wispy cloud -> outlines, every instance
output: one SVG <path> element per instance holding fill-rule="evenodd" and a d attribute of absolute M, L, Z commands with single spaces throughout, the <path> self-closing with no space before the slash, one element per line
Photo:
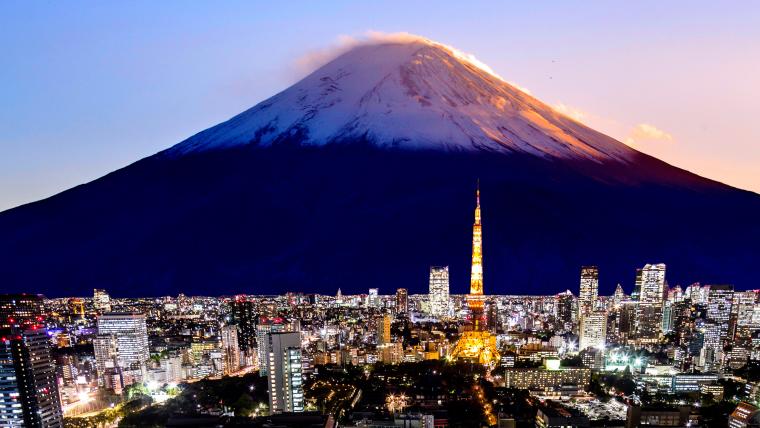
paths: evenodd
<path fill-rule="evenodd" d="M 630 146 L 635 146 L 641 143 L 662 142 L 670 142 L 674 141 L 673 136 L 669 133 L 658 128 L 650 124 L 642 123 L 635 126 L 624 140 L 625 143 Z"/>
<path fill-rule="evenodd" d="M 585 112 L 577 108 L 573 107 L 561 102 L 560 102 L 553 105 L 553 108 L 558 112 L 575 120 L 579 122 L 583 122 L 589 115 Z"/>

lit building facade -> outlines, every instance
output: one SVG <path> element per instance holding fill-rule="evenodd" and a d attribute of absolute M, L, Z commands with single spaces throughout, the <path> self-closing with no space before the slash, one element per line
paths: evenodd
<path fill-rule="evenodd" d="M 447 317 L 449 314 L 449 266 L 434 266 L 430 268 L 429 281 L 429 294 L 430 314 L 437 318 Z"/>
<path fill-rule="evenodd" d="M 665 283 L 666 264 L 648 264 L 639 272 L 637 272 L 637 283 L 640 288 L 638 299 L 639 300 L 637 317 L 638 321 L 637 338 L 641 343 L 654 343 L 659 340 L 660 335 L 662 332 L 662 321 L 664 302 L 666 290 Z"/>
<path fill-rule="evenodd" d="M 579 350 L 584 350 L 591 347 L 599 349 L 603 349 L 606 343 L 607 325 L 607 313 L 604 311 L 593 311 L 581 315 L 580 331 Z"/>
<path fill-rule="evenodd" d="M 396 313 L 400 315 L 409 313 L 408 294 L 408 290 L 404 288 L 399 288 L 396 293 L 396 297 L 395 302 Z"/>
<path fill-rule="evenodd" d="M 95 346 L 105 343 L 107 338 L 111 337 L 115 339 L 116 349 L 115 355 L 116 364 L 120 369 L 126 385 L 142 380 L 142 374 L 145 368 L 145 364 L 150 357 L 145 314 L 129 312 L 127 313 L 108 313 L 100 315 L 97 320 L 98 336 L 103 342 L 95 342 Z M 95 355 L 107 353 L 97 350 Z"/>
<path fill-rule="evenodd" d="M 595 309 L 598 296 L 599 276 L 598 267 L 594 266 L 585 266 L 581 268 L 580 281 L 580 290 L 578 300 L 578 304 L 581 314 L 593 311 Z"/>
<path fill-rule="evenodd" d="M 267 359 L 270 412 L 274 414 L 285 412 L 304 412 L 305 400 L 303 389 L 301 340 L 299 332 L 282 332 L 280 333 L 268 333 L 267 338 L 267 346 L 268 354 Z"/>
<path fill-rule="evenodd" d="M 7 329 L 1 329 L 0 334 L 0 426 L 6 427 L 63 428 L 63 417 L 56 379 L 54 363 L 51 356 L 47 333 L 44 329 L 28 330 L 24 331 Z"/>

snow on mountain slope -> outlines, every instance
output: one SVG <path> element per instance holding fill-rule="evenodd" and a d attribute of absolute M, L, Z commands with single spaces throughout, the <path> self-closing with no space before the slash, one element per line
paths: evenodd
<path fill-rule="evenodd" d="M 166 154 L 173 155 L 217 149 L 250 143 L 268 145 L 287 140 L 316 145 L 357 141 L 370 141 L 378 146 L 408 149 L 439 149 L 461 151 L 521 152 L 547 158 L 629 161 L 636 151 L 621 143 L 565 116 L 468 60 L 451 48 L 422 38 L 414 38 L 404 41 L 386 41 L 360 44 L 315 71 L 293 86 L 227 121 L 197 134 L 169 149 Z"/>

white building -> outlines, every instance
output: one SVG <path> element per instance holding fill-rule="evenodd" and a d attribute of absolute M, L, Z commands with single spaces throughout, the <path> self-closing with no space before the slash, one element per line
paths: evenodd
<path fill-rule="evenodd" d="M 662 324 L 663 306 L 666 292 L 665 281 L 666 265 L 661 263 L 659 264 L 647 264 L 640 272 L 640 277 L 636 279 L 640 283 L 638 314 L 638 322 L 637 337 L 643 342 L 656 342 L 659 338 L 662 328 Z"/>
<path fill-rule="evenodd" d="M 607 321 L 607 315 L 605 311 L 594 311 L 581 315 L 580 331 L 579 350 L 583 350 L 592 347 L 599 349 L 603 349 L 605 345 Z"/>
<path fill-rule="evenodd" d="M 301 340 L 299 332 L 268 333 L 266 346 L 268 353 L 268 377 L 270 413 L 295 412 L 303 412 L 305 404 L 302 373 L 303 373 L 302 360 Z"/>
<path fill-rule="evenodd" d="M 94 306 L 98 313 L 104 313 L 111 312 L 111 300 L 109 294 L 105 290 L 101 289 L 94 289 L 93 298 L 93 302 Z"/>
<path fill-rule="evenodd" d="M 449 312 L 449 266 L 438 267 L 434 266 L 430 268 L 429 283 L 429 294 L 430 312 L 432 316 L 439 318 L 448 316 Z"/>
<path fill-rule="evenodd" d="M 595 266 L 585 266 L 581 268 L 580 283 L 580 291 L 578 300 L 579 310 L 583 313 L 589 312 L 595 309 L 598 296 L 598 288 L 599 284 L 598 275 L 598 268 Z"/>
<path fill-rule="evenodd" d="M 145 368 L 145 364 L 149 358 L 149 348 L 145 314 L 137 313 L 107 313 L 99 316 L 97 320 L 98 338 L 94 343 L 95 347 L 96 361 L 99 354 L 102 361 L 114 354 L 113 344 L 115 340 L 115 365 L 121 369 L 125 386 L 141 379 L 142 373 Z"/>

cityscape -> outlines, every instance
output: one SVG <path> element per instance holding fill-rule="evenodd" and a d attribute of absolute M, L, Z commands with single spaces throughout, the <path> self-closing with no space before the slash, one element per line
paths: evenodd
<path fill-rule="evenodd" d="M 549 296 L 485 295 L 488 269 L 482 261 L 484 234 L 481 223 L 480 188 L 476 192 L 473 229 L 470 294 L 450 295 L 449 266 L 430 266 L 428 294 L 410 294 L 403 287 L 385 295 L 374 287 L 361 295 L 288 293 L 284 295 L 185 296 L 118 298 L 99 288 L 91 296 L 48 299 L 34 294 L 0 295 L 0 314 L 3 324 L 0 353 L 0 416 L 4 426 L 84 427 L 119 426 L 383 427 L 512 426 L 561 427 L 707 426 L 750 427 L 760 418 L 760 290 L 738 291 L 730 285 L 668 285 L 665 263 L 647 264 L 635 271 L 635 288 L 628 293 L 618 284 L 612 296 L 599 296 L 599 269 L 583 265 L 575 289 Z"/>

